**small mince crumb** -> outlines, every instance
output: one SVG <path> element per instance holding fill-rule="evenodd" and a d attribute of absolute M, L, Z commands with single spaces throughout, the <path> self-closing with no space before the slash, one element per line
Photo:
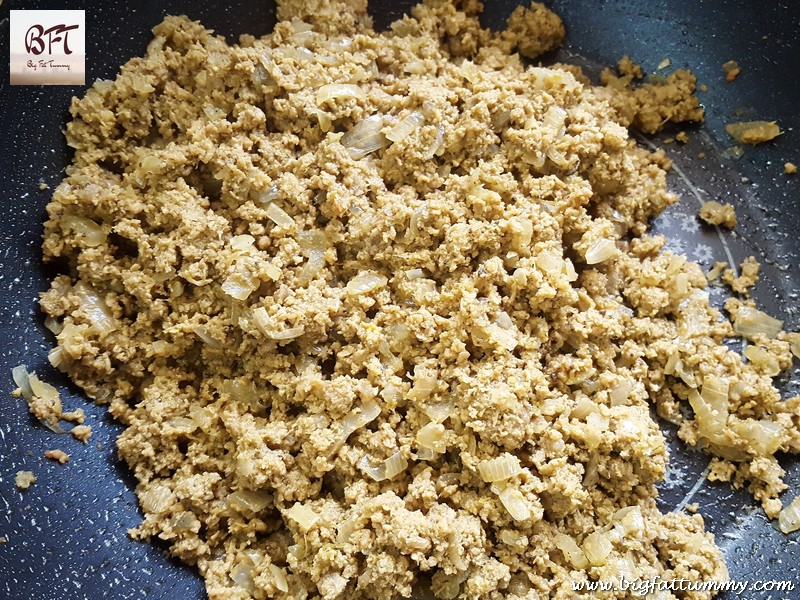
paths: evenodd
<path fill-rule="evenodd" d="M 38 189 L 41 191 L 45 191 L 45 190 L 49 189 L 49 185 L 47 183 L 43 182 L 39 182 L 38 185 Z"/>
<path fill-rule="evenodd" d="M 724 269 L 728 266 L 728 263 L 723 261 L 715 262 L 713 266 L 707 275 L 707 281 L 714 281 L 718 279 L 722 273 Z"/>
<path fill-rule="evenodd" d="M 722 65 L 723 70 L 726 75 L 726 81 L 731 82 L 735 80 L 741 72 L 739 65 L 735 61 L 731 60 L 726 62 Z"/>
<path fill-rule="evenodd" d="M 30 471 L 17 471 L 15 478 L 15 483 L 17 487 L 21 490 L 25 490 L 35 483 L 37 479 L 35 475 Z"/>
<path fill-rule="evenodd" d="M 657 66 L 657 70 L 662 70 L 670 66 L 671 62 L 672 61 L 668 58 L 664 58 Z"/>
<path fill-rule="evenodd" d="M 684 144 L 688 142 L 689 140 L 687 133 L 683 131 L 680 131 L 675 137 L 676 141 L 681 143 Z"/>
<path fill-rule="evenodd" d="M 699 508 L 698 502 L 695 502 L 688 504 L 685 506 L 685 510 L 690 513 L 693 514 L 698 512 Z"/>
<path fill-rule="evenodd" d="M 92 433 L 92 429 L 90 425 L 78 425 L 72 428 L 71 433 L 76 439 L 82 442 L 87 442 L 90 437 Z"/>
<path fill-rule="evenodd" d="M 736 226 L 737 222 L 735 211 L 732 205 L 724 204 L 714 201 L 708 201 L 703 204 L 700 210 L 699 215 L 702 220 L 711 225 L 724 225 L 727 229 L 732 229 Z"/>
<path fill-rule="evenodd" d="M 699 86 L 699 90 L 702 92 L 707 92 L 708 90 L 708 86 L 705 84 L 700 84 Z"/>
<path fill-rule="evenodd" d="M 706 157 L 706 156 L 705 152 L 701 152 L 696 156 L 700 159 L 705 159 Z"/>
<path fill-rule="evenodd" d="M 67 453 L 59 449 L 52 450 L 48 450 L 44 452 L 44 456 L 49 459 L 57 462 L 61 464 L 64 464 L 68 462 L 70 458 Z"/>
<path fill-rule="evenodd" d="M 0 536 L 0 543 L 6 543 L 8 542 L 8 538 L 5 536 Z"/>
<path fill-rule="evenodd" d="M 798 169 L 797 165 L 791 162 L 786 162 L 784 165 L 784 173 L 788 175 L 792 175 L 797 173 Z"/>
<path fill-rule="evenodd" d="M 77 408 L 76 410 L 62 413 L 61 419 L 79 424 L 83 424 L 85 420 L 85 414 L 82 408 Z"/>
<path fill-rule="evenodd" d="M 722 274 L 722 279 L 734 292 L 744 295 L 749 295 L 749 290 L 756 284 L 759 279 L 760 263 L 751 255 L 741 263 L 739 270 L 740 276 L 736 277 L 732 268 L 725 269 Z"/>

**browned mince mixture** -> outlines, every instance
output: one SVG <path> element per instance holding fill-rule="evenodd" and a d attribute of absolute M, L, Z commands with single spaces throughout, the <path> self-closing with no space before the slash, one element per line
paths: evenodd
<path fill-rule="evenodd" d="M 748 301 L 729 301 L 730 322 L 709 305 L 706 278 L 698 265 L 662 249 L 664 239 L 647 235 L 647 223 L 677 198 L 666 189 L 667 158 L 636 146 L 627 127 L 653 132 L 667 121 L 702 120 L 691 73 L 679 70 L 660 83 L 640 84 L 641 70 L 626 59 L 595 88 L 576 66 L 530 67 L 514 51 L 533 57 L 560 44 L 565 31 L 558 17 L 539 5 L 516 11 L 502 34 L 480 29 L 477 2 L 426 2 L 382 33 L 373 32 L 363 0 L 279 3 L 279 22 L 272 34 L 231 44 L 186 17 L 169 17 L 157 27 L 145 56 L 128 61 L 114 81 L 99 81 L 73 104 L 66 135 L 75 158 L 49 204 L 43 254 L 66 267 L 40 301 L 59 342 L 50 359 L 125 425 L 118 451 L 136 475 L 144 520 L 133 536 L 166 540 L 175 556 L 200 568 L 211 598 L 380 599 L 408 597 L 416 585 L 430 588 L 438 599 L 575 598 L 574 581 L 646 578 L 726 580 L 726 566 L 700 515 L 659 512 L 654 499 L 667 462 L 664 438 L 649 409 L 680 426 L 680 437 L 717 455 L 712 475 L 749 489 L 773 518 L 781 508 L 782 471 L 773 453 L 800 449 L 800 397 L 782 401 L 770 377 L 791 365 L 790 335 Z M 746 363 L 722 341 L 731 335 L 747 336 L 760 353 Z M 710 594 L 686 592 L 659 598 L 707 598 Z"/>

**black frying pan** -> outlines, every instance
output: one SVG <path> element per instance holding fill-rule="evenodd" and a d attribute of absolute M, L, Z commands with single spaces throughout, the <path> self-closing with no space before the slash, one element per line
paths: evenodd
<path fill-rule="evenodd" d="M 116 457 L 115 439 L 121 429 L 99 408 L 90 404 L 45 359 L 52 340 L 44 328 L 35 300 L 53 274 L 39 267 L 43 210 L 71 155 L 61 136 L 71 95 L 84 93 L 81 87 L 8 86 L 8 72 L 0 68 L 0 201 L 2 205 L 0 270 L 0 535 L 8 539 L 0 545 L 0 599 L 204 599 L 202 583 L 194 571 L 166 557 L 164 548 L 130 541 L 126 531 L 141 519 L 133 493 L 134 479 Z M 755 297 L 770 313 L 786 320 L 786 328 L 800 330 L 797 292 L 800 275 L 800 175 L 790 178 L 781 173 L 784 161 L 800 162 L 800 11 L 794 2 L 738 0 L 554 0 L 551 6 L 561 14 L 568 28 L 568 46 L 557 58 L 592 65 L 611 64 L 627 52 L 650 73 L 668 56 L 672 67 L 690 67 L 709 88 L 702 97 L 707 113 L 706 125 L 692 130 L 686 147 L 667 146 L 680 170 L 671 180 L 683 199 L 654 224 L 671 238 L 670 245 L 705 263 L 731 256 L 737 261 L 753 253 L 766 265 Z M 739 580 L 792 580 L 794 592 L 746 592 L 741 598 L 800 598 L 800 545 L 777 531 L 747 494 L 701 478 L 709 458 L 672 443 L 672 470 L 660 493 L 664 511 L 695 501 L 727 557 L 732 577 Z M 271 2 L 234 0 L 223 8 L 208 1 L 94 3 L 20 2 L 6 0 L 0 7 L 1 52 L 8 52 L 8 9 L 87 9 L 87 84 L 98 78 L 113 78 L 120 64 L 144 52 L 152 28 L 164 15 L 184 13 L 231 39 L 244 32 L 260 35 L 269 31 L 276 20 Z M 59 386 L 66 407 L 83 407 L 95 432 L 88 446 L 49 432 L 29 417 L 23 401 L 11 398 L 11 367 L 23 363 Z M 719 156 L 731 143 L 722 129 L 725 121 L 776 118 L 785 132 L 777 141 L 750 149 L 738 162 Z M 722 244 L 716 232 L 696 225 L 697 199 L 721 198 L 735 204 L 741 225 Z M 411 5 L 410 1 L 374 1 L 371 9 L 379 28 L 401 15 Z M 485 23 L 499 28 L 517 2 L 487 2 Z M 25 493 L 17 490 L 12 479 L 18 470 L 32 470 L 39 481 Z M 785 499 L 800 491 L 800 468 L 789 458 L 784 460 L 791 488 Z M 52 447 L 67 450 L 73 459 L 64 467 L 45 460 L 41 454 Z M 735 83 L 725 83 L 721 64 L 735 58 L 743 69 Z M 780 381 L 787 394 L 798 389 L 797 369 Z M 51 190 L 38 191 L 39 180 L 49 183 Z"/>

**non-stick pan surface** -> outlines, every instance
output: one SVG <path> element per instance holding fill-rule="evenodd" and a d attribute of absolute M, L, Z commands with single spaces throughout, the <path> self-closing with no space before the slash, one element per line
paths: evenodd
<path fill-rule="evenodd" d="M 71 155 L 62 138 L 70 97 L 84 92 L 82 87 L 8 86 L 8 72 L 0 68 L 0 341 L 0 535 L 8 541 L 0 543 L 0 599 L 198 599 L 206 597 L 197 573 L 165 557 L 164 548 L 131 541 L 126 531 L 140 522 L 130 473 L 116 457 L 115 439 L 121 429 L 46 363 L 46 352 L 53 344 L 37 308 L 37 297 L 53 274 L 40 267 L 40 243 L 46 205 Z M 666 233 L 671 245 L 707 266 L 714 260 L 741 259 L 753 253 L 766 265 L 755 295 L 768 312 L 786 320 L 786 329 L 800 329 L 797 293 L 800 273 L 800 176 L 783 175 L 784 161 L 800 162 L 800 7 L 790 1 L 717 0 L 554 0 L 551 5 L 566 20 L 569 44 L 557 59 L 609 65 L 627 53 L 650 73 L 667 57 L 671 68 L 690 67 L 709 90 L 700 94 L 708 115 L 704 126 L 690 129 L 690 143 L 684 147 L 666 145 L 678 166 L 671 179 L 683 200 L 657 220 L 655 228 Z M 800 543 L 779 533 L 747 494 L 702 479 L 709 458 L 673 443 L 670 476 L 661 488 L 661 505 L 666 511 L 695 501 L 726 555 L 733 579 L 792 581 L 794 592 L 746 592 L 744 598 L 800 599 Z M 6 0 L 0 8 L 0 52 L 8 52 L 8 9 L 86 9 L 87 84 L 98 78 L 113 78 L 120 64 L 144 52 L 153 26 L 166 14 L 185 14 L 233 40 L 241 33 L 265 34 L 275 22 L 273 5 L 263 1 L 235 1 L 222 6 L 206 0 L 197 1 L 96 3 L 35 0 L 25 3 Z M 11 367 L 23 363 L 60 387 L 67 408 L 83 407 L 95 432 L 87 446 L 45 430 L 29 416 L 23 401 L 12 397 Z M 723 131 L 724 122 L 754 119 L 778 120 L 785 133 L 774 142 L 750 149 L 737 162 L 719 155 L 732 144 Z M 697 202 L 714 198 L 734 203 L 741 222 L 735 233 L 722 236 L 696 222 Z M 409 9 L 409 1 L 372 1 L 371 12 L 382 27 Z M 487 2 L 485 23 L 499 28 L 516 2 Z M 800 491 L 800 468 L 793 459 L 784 459 L 791 487 L 785 499 Z M 33 470 L 39 481 L 23 493 L 13 483 L 18 470 Z M 721 64 L 731 58 L 737 60 L 743 72 L 734 83 L 725 83 Z M 73 456 L 63 467 L 45 460 L 42 451 L 61 447 Z M 787 394 L 797 390 L 797 368 L 779 382 Z M 642 142 L 662 145 L 669 132 L 656 139 Z M 39 191 L 38 182 L 48 183 L 51 189 Z"/>

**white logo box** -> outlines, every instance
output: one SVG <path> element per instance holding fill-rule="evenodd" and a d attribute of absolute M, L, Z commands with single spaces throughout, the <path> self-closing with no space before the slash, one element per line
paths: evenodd
<path fill-rule="evenodd" d="M 10 81 L 11 85 L 85 85 L 85 10 L 10 10 L 10 45 L 9 49 Z"/>

